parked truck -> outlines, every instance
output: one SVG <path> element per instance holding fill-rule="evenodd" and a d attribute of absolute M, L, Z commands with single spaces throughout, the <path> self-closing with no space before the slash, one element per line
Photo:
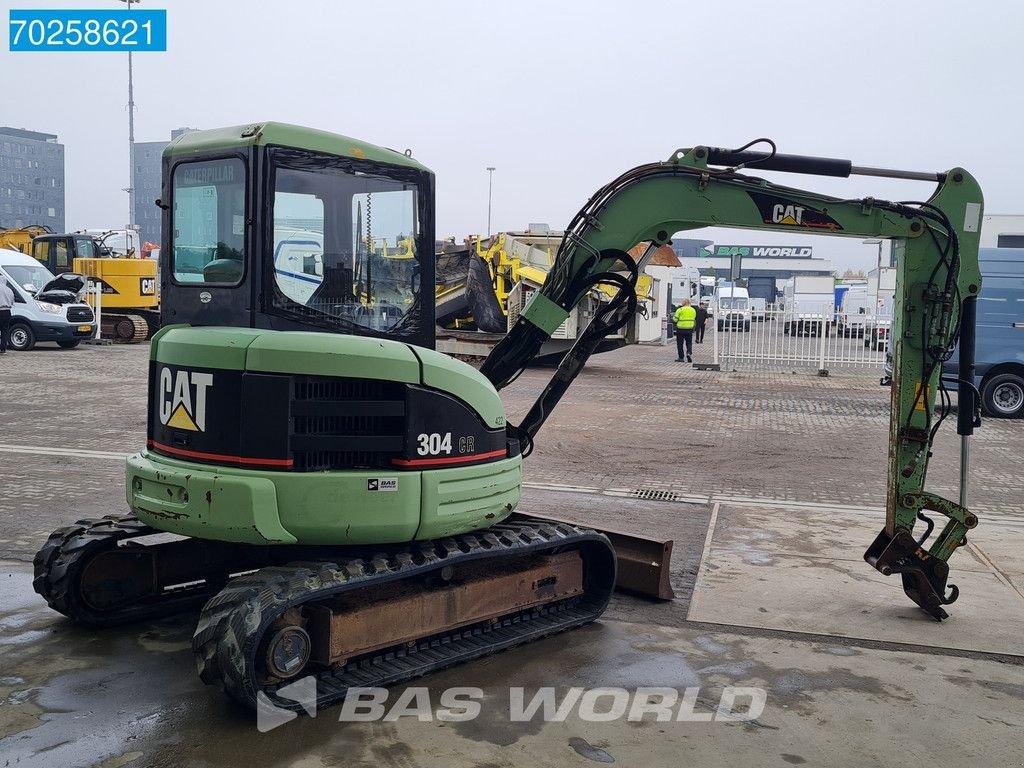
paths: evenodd
<path fill-rule="evenodd" d="M 837 335 L 844 337 L 854 337 L 864 338 L 869 318 L 874 313 L 873 300 L 869 293 L 867 285 L 859 284 L 848 285 L 842 297 L 842 302 L 839 308 L 837 320 Z"/>
<path fill-rule="evenodd" d="M 712 313 L 715 317 L 718 330 L 735 330 L 750 331 L 752 314 L 748 289 L 723 280 L 718 283 L 712 299 Z"/>
<path fill-rule="evenodd" d="M 828 334 L 834 312 L 834 277 L 826 275 L 797 275 L 788 279 L 784 284 L 783 305 L 784 334 L 799 336 L 804 335 L 816 336 L 821 332 Z"/>
<path fill-rule="evenodd" d="M 749 301 L 751 309 L 751 319 L 755 322 L 764 322 L 767 318 L 767 303 L 766 299 L 757 297 L 751 297 Z"/>

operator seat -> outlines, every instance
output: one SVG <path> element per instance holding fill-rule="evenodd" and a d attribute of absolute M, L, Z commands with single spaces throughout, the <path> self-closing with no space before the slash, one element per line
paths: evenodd
<path fill-rule="evenodd" d="M 240 281 L 244 271 L 243 263 L 241 259 L 224 258 L 211 260 L 203 269 L 203 281 L 210 283 L 226 283 L 235 284 Z"/>
<path fill-rule="evenodd" d="M 314 306 L 326 304 L 350 303 L 356 300 L 353 292 L 353 269 L 343 263 L 345 258 L 344 254 L 329 254 L 325 253 L 323 257 L 324 272 L 323 279 L 308 301 L 306 306 Z"/>

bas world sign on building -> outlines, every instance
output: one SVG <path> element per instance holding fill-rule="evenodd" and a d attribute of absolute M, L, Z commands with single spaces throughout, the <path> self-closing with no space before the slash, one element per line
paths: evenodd
<path fill-rule="evenodd" d="M 700 253 L 701 257 L 721 257 L 730 258 L 737 256 L 744 258 L 800 258 L 804 259 L 811 258 L 813 248 L 809 246 L 769 246 L 747 245 L 714 245 L 706 248 L 702 248 Z"/>

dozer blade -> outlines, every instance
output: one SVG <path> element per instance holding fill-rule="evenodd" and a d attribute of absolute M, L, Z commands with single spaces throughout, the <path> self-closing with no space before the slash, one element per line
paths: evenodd
<path fill-rule="evenodd" d="M 608 537 L 614 547 L 617 563 L 616 589 L 660 600 L 670 600 L 676 597 L 670 583 L 670 566 L 674 540 L 649 538 L 617 530 L 543 514 L 526 514 L 517 512 L 511 516 L 510 520 L 540 519 L 573 525 L 583 525 Z"/>

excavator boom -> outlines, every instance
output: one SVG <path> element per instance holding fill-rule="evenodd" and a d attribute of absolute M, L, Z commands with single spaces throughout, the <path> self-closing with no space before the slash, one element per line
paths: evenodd
<path fill-rule="evenodd" d="M 942 365 L 960 344 L 959 430 L 965 447 L 976 422 L 976 393 L 973 386 L 974 310 L 981 283 L 977 252 L 983 200 L 979 185 L 967 171 L 956 167 L 944 173 L 922 173 L 858 166 L 841 159 L 776 154 L 773 142 L 765 153 L 748 149 L 760 140 L 737 151 L 703 146 L 677 150 L 667 161 L 635 167 L 596 192 L 567 228 L 549 277 L 509 334 L 499 343 L 480 369 L 499 389 L 510 383 L 582 297 L 600 283 L 618 285 L 620 301 L 612 301 L 580 338 L 520 426 L 511 428 L 527 448 L 606 330 L 617 326 L 636 305 L 631 292 L 644 259 L 634 262 L 625 252 L 638 243 L 650 243 L 649 254 L 676 233 L 706 226 L 718 226 L 863 238 L 895 239 L 898 264 L 892 347 L 894 361 L 885 526 L 864 557 L 883 574 L 901 574 L 907 596 L 938 620 L 946 617 L 942 606 L 957 599 L 956 586 L 947 586 L 948 560 L 978 521 L 966 508 L 967 459 L 962 460 L 962 494 L 956 503 L 925 490 L 927 468 L 935 433 L 951 409 L 941 378 Z M 843 199 L 774 184 L 739 169 L 743 168 L 838 177 L 863 175 L 937 182 L 937 188 L 926 202 L 895 202 L 869 198 Z M 935 523 L 925 512 L 942 516 L 947 521 L 933 537 Z M 918 520 L 927 526 L 923 537 L 913 532 Z"/>

